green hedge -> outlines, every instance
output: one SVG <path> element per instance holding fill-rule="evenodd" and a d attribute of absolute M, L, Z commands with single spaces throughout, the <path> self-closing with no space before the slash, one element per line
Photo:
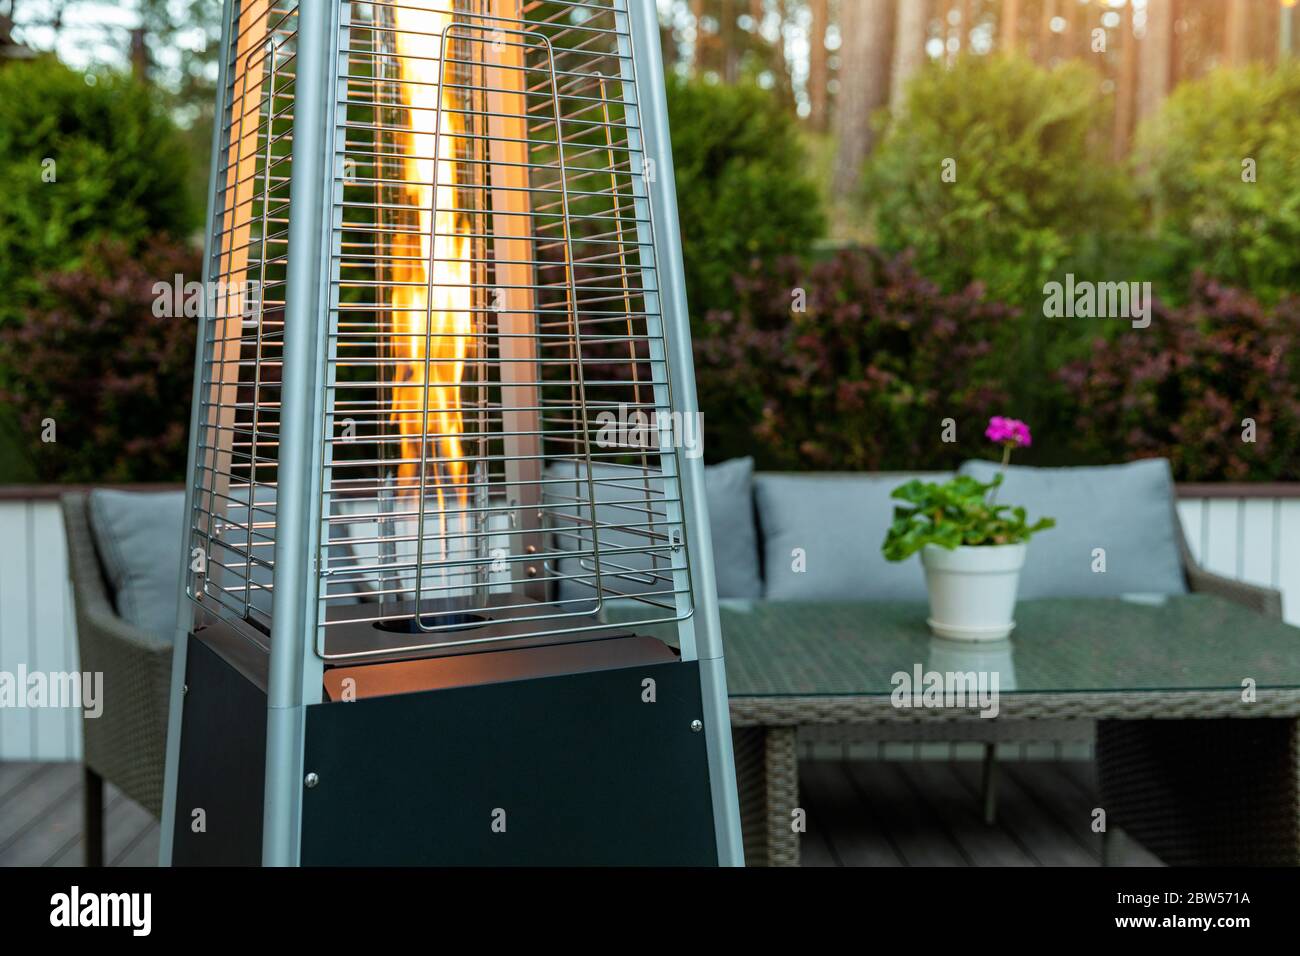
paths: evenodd
<path fill-rule="evenodd" d="M 1043 284 L 1070 269 L 1083 273 L 1100 269 L 1118 252 L 1115 241 L 1136 231 L 1138 206 L 1126 175 L 1107 158 L 1105 102 L 1098 91 L 1095 73 L 1075 62 L 1047 72 L 1024 58 L 964 57 L 948 70 L 941 65 L 926 66 L 909 84 L 902 114 L 888 125 L 866 173 L 867 196 L 874 210 L 879 242 L 888 251 L 915 250 L 917 269 L 951 292 L 980 281 L 995 300 L 1041 306 Z M 955 181 L 947 182 L 942 176 L 947 160 L 955 161 Z"/>
<path fill-rule="evenodd" d="M 1299 61 L 1271 70 L 1255 67 L 1238 71 L 1216 71 L 1199 80 L 1180 85 L 1157 116 L 1139 132 L 1138 167 L 1148 171 L 1142 182 L 1157 225 L 1159 270 L 1169 291 L 1186 289 L 1191 273 L 1198 271 L 1250 291 L 1265 302 L 1275 302 L 1285 293 L 1300 290 L 1300 65 Z M 1243 181 L 1244 160 L 1253 160 L 1255 182 Z"/>
<path fill-rule="evenodd" d="M 76 266 L 90 244 L 111 238 L 130 251 L 161 232 L 185 237 L 199 221 L 187 188 L 189 167 L 186 145 L 155 94 L 126 77 L 109 74 L 79 74 L 48 57 L 0 67 L 0 182 L 5 186 L 0 208 L 0 302 L 0 326 L 20 319 L 25 308 L 40 302 L 43 274 Z M 45 160 L 53 160 L 53 181 L 47 181 Z"/>
<path fill-rule="evenodd" d="M 818 189 L 808 172 L 808 163 L 795 121 L 775 94 L 751 85 L 732 86 L 669 76 L 667 90 L 688 299 L 692 314 L 698 320 L 711 310 L 729 308 L 736 300 L 732 276 L 752 273 L 754 260 L 768 261 L 781 254 L 805 254 L 823 231 L 824 221 Z"/>

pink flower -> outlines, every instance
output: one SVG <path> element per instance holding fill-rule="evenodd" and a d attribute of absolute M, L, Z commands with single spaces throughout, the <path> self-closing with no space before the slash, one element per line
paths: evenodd
<path fill-rule="evenodd" d="M 1020 420 L 998 416 L 994 416 L 990 420 L 985 432 L 986 437 L 992 441 L 1010 447 L 1029 447 L 1032 443 L 1032 436 L 1028 425 Z"/>

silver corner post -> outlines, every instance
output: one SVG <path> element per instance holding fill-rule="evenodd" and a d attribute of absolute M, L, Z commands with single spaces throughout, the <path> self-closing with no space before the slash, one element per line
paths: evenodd
<path fill-rule="evenodd" d="M 174 635 L 165 758 L 164 791 L 159 850 L 159 866 L 171 866 L 174 831 L 188 637 L 193 625 L 194 607 L 188 596 L 195 470 L 203 393 L 203 380 L 207 335 L 213 298 L 207 292 L 211 288 L 214 245 L 214 226 L 217 216 L 219 169 L 223 152 L 226 99 L 232 30 L 233 0 L 226 0 L 224 5 L 208 186 L 202 271 L 203 289 L 201 318 L 198 323 L 184 496 L 184 506 L 177 588 L 180 598 Z"/>
<path fill-rule="evenodd" d="M 686 293 L 662 55 L 655 0 L 624 0 L 630 21 L 645 156 L 655 163 L 655 181 L 648 185 L 661 301 L 676 410 L 689 416 L 699 412 Z M 693 550 L 693 572 L 696 601 L 695 637 L 699 660 L 719 862 L 724 865 L 744 866 L 744 860 L 712 547 L 702 458 L 682 455 L 680 480 L 685 501 L 684 517 Z"/>
<path fill-rule="evenodd" d="M 333 29 L 339 4 L 333 0 L 306 0 L 298 6 L 298 18 L 288 245 L 281 394 L 281 442 L 279 452 L 273 611 L 268 682 L 267 740 L 263 832 L 263 865 L 271 866 L 296 865 L 299 860 L 306 704 L 319 699 L 320 684 L 310 685 L 308 675 L 321 669 L 315 650 L 316 615 L 315 544 L 318 538 L 319 473 L 314 467 L 319 419 L 320 345 L 325 318 L 322 289 L 326 202 L 331 181 Z"/>

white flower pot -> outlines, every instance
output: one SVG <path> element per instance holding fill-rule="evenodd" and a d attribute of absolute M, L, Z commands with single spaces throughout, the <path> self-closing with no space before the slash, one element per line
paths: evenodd
<path fill-rule="evenodd" d="M 1020 571 L 1024 563 L 1027 547 L 1025 543 L 979 547 L 963 546 L 950 550 L 928 544 L 920 553 L 926 576 L 931 615 L 928 621 L 931 631 L 937 636 L 954 640 L 983 641 L 1005 639 L 1015 626 L 1013 617 Z"/>

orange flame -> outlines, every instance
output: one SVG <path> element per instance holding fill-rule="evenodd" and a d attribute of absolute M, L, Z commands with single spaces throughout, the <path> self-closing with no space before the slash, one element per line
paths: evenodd
<path fill-rule="evenodd" d="M 453 488 L 463 508 L 467 501 L 467 469 L 462 440 L 464 428 L 460 388 L 473 335 L 469 227 L 465 215 L 452 211 L 457 207 L 455 154 L 465 128 L 464 117 L 451 111 L 453 99 L 441 86 L 442 56 L 439 37 L 452 18 L 448 11 L 427 9 L 433 3 L 445 4 L 447 0 L 407 0 L 393 7 L 396 55 L 402 103 L 411 119 L 409 131 L 396 134 L 402 164 L 402 205 L 418 211 L 417 231 L 391 233 L 392 279 L 388 298 L 393 310 L 391 348 L 398 361 L 394 378 L 391 419 L 398 425 L 402 461 L 398 469 L 400 494 L 418 494 L 424 414 L 427 410 L 429 445 L 426 457 L 446 460 L 430 469 L 440 513 L 446 508 L 445 492 Z M 428 346 L 428 386 L 426 390 L 426 341 Z"/>

